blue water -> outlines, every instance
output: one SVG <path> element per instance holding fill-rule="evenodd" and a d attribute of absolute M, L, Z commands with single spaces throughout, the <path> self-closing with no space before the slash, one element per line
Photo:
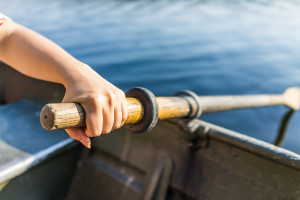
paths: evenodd
<path fill-rule="evenodd" d="M 44 35 L 60 45 L 77 58 L 93 67 L 97 72 L 117 86 L 126 91 L 131 87 L 142 86 L 150 89 L 157 95 L 171 95 L 177 91 L 185 89 L 190 89 L 201 95 L 240 94 L 281 93 L 287 88 L 293 86 L 300 86 L 300 3 L 296 1 L 242 1 L 204 1 L 164 0 L 160 1 L 90 0 L 29 0 L 25 2 L 21 0 L 0 0 L 0 10 L 9 16 L 15 21 Z M 285 112 L 287 108 L 279 107 L 252 109 L 205 115 L 202 119 L 251 136 L 271 143 L 275 137 L 281 117 Z M 295 113 L 291 121 L 283 147 L 291 150 L 300 153 L 300 134 L 299 127 L 300 113 Z"/>

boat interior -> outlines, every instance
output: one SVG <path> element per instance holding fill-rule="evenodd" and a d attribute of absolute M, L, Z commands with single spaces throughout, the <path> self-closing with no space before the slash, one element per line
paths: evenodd
<path fill-rule="evenodd" d="M 10 68 L 4 64 L 0 64 L 0 153 L 0 199 L 45 200 L 49 199 L 80 200 L 92 199 L 127 200 L 171 200 L 255 199 L 299 199 L 300 193 L 300 155 L 287 150 L 227 129 L 199 120 L 177 119 L 160 122 L 151 132 L 143 134 L 133 134 L 124 127 L 109 134 L 94 138 L 90 150 L 68 136 L 64 130 L 46 131 L 40 126 L 39 115 L 40 111 L 45 103 L 58 102 L 63 98 L 64 88 L 60 85 L 29 78 Z"/>

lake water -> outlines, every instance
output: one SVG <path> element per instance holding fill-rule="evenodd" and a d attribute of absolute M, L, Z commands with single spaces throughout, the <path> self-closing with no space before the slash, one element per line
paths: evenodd
<path fill-rule="evenodd" d="M 140 86 L 150 89 L 157 95 L 171 95 L 180 90 L 187 89 L 192 90 L 200 95 L 215 95 L 238 94 L 281 93 L 288 87 L 300 85 L 300 5 L 298 1 L 232 1 L 192 1 L 177 0 L 151 1 L 64 0 L 26 0 L 0 0 L 0 10 L 9 16 L 15 21 L 36 31 L 56 42 L 78 59 L 92 66 L 97 72 L 117 86 L 126 91 L 130 88 Z M 251 136 L 271 143 L 275 138 L 281 117 L 287 109 L 281 106 L 273 107 L 232 111 L 202 116 L 201 119 Z M 291 121 L 283 147 L 291 150 L 300 153 L 300 113 L 295 113 Z"/>

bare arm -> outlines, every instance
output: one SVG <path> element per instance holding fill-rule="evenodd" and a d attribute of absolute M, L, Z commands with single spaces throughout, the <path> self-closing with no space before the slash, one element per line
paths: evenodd
<path fill-rule="evenodd" d="M 87 65 L 77 60 L 57 45 L 39 34 L 11 21 L 9 21 L 0 26 L 0 59 L 17 70 L 26 75 L 39 79 L 63 84 L 66 89 L 66 93 L 63 102 L 74 102 L 81 103 L 87 115 L 86 121 L 87 129 L 70 129 L 66 130 L 71 137 L 82 142 L 86 146 L 90 146 L 90 141 L 89 137 L 93 137 L 98 136 L 102 133 L 108 133 L 112 130 L 120 127 L 125 122 L 127 114 L 125 96 L 123 92 L 107 81 L 94 71 Z"/>

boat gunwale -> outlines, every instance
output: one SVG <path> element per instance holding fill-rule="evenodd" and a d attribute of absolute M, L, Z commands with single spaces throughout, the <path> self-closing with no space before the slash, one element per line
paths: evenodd
<path fill-rule="evenodd" d="M 209 137 L 210 139 L 214 139 L 234 146 L 241 149 L 257 155 L 267 159 L 278 163 L 283 165 L 300 171 L 300 155 L 296 153 L 286 149 L 274 145 L 252 137 L 231 130 L 200 120 L 194 120 L 192 121 L 198 125 L 198 134 L 205 134 L 205 137 Z"/>

